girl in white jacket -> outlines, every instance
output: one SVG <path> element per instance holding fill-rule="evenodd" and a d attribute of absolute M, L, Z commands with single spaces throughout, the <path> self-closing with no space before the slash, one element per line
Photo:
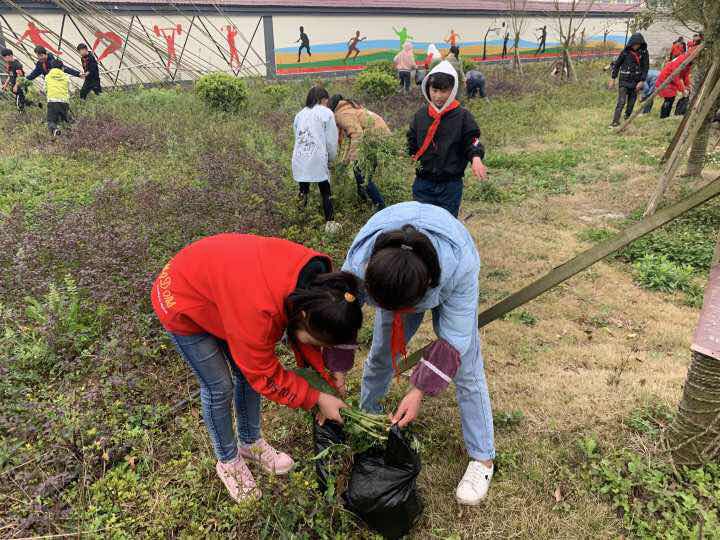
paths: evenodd
<path fill-rule="evenodd" d="M 329 162 L 336 158 L 338 147 L 338 132 L 333 113 L 327 106 L 329 99 L 329 93 L 323 88 L 315 86 L 309 91 L 306 101 L 306 106 L 295 116 L 294 123 L 295 143 L 292 161 L 292 169 L 294 178 L 299 184 L 299 195 L 302 206 L 306 206 L 311 182 L 317 184 L 323 199 L 323 209 L 326 222 L 325 231 L 331 233 L 337 231 L 340 225 L 333 221 L 334 213 L 331 197 Z"/>

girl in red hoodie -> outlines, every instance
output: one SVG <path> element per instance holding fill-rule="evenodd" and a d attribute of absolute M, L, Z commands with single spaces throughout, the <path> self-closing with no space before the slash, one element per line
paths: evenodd
<path fill-rule="evenodd" d="M 691 62 L 678 74 L 675 76 L 665 88 L 659 91 L 659 95 L 664 99 L 660 114 L 661 119 L 668 118 L 672 111 L 673 105 L 678 94 L 682 96 L 689 95 L 691 87 Z M 686 59 L 690 52 L 681 55 L 666 64 L 661 71 L 656 81 L 656 87 L 660 87 L 670 76 Z"/>
<path fill-rule="evenodd" d="M 294 464 L 290 456 L 276 450 L 260 436 L 260 395 L 291 408 L 319 408 L 318 420 L 330 419 L 340 421 L 339 410 L 346 405 L 339 399 L 311 388 L 305 380 L 284 368 L 275 355 L 276 344 L 286 335 L 299 364 L 312 366 L 333 384 L 335 380 L 326 372 L 321 348 L 354 342 L 362 322 L 362 312 L 357 298 L 359 286 L 357 278 L 346 272 L 331 272 L 331 262 L 327 256 L 286 240 L 239 234 L 222 234 L 200 240 L 184 248 L 165 266 L 152 287 L 152 301 L 155 312 L 180 353 L 195 374 L 199 382 L 203 417 L 218 460 L 215 470 L 235 500 L 261 495 L 245 460 L 257 462 L 267 471 L 277 474 L 288 473 Z M 239 449 L 232 418 L 233 402 L 235 410 Z M 328 364 L 330 371 L 341 371 Z"/>

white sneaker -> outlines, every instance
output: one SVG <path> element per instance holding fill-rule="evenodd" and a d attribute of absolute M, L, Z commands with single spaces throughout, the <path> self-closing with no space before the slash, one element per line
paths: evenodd
<path fill-rule="evenodd" d="M 470 461 L 465 473 L 458 486 L 456 492 L 456 500 L 461 504 L 473 506 L 478 505 L 486 497 L 494 471 L 494 467 L 487 467 L 480 462 L 476 461 Z"/>
<path fill-rule="evenodd" d="M 325 225 L 325 233 L 331 235 L 337 234 L 337 233 L 341 231 L 342 227 L 343 226 L 339 223 L 335 221 L 328 221 Z"/>

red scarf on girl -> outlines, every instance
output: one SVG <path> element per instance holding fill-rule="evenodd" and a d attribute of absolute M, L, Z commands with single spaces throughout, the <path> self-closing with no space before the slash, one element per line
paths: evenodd
<path fill-rule="evenodd" d="M 391 338 L 391 358 L 393 370 L 396 376 L 399 376 L 397 365 L 397 356 L 402 355 L 404 360 L 407 356 L 407 352 L 405 339 L 403 315 L 412 312 L 412 308 L 401 309 L 394 312 L 393 316 Z"/>
<path fill-rule="evenodd" d="M 455 100 L 441 112 L 438 112 L 432 104 L 428 104 L 428 114 L 434 119 L 426 135 L 422 145 L 418 151 L 413 157 L 413 160 L 417 161 L 428 149 L 433 140 L 442 118 L 445 114 L 461 106 L 458 100 Z"/>

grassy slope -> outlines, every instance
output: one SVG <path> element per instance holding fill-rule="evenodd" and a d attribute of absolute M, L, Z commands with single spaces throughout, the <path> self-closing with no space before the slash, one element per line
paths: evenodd
<path fill-rule="evenodd" d="M 618 537 L 618 518 L 573 476 L 578 464 L 577 440 L 594 433 L 606 448 L 643 445 L 622 426 L 631 411 L 652 402 L 676 404 L 687 364 L 689 339 L 698 313 L 671 296 L 648 293 L 638 288 L 621 265 L 602 263 L 525 307 L 529 317 L 512 316 L 483 329 L 484 351 L 493 405 L 499 420 L 496 435 L 499 471 L 487 503 L 475 510 L 456 506 L 452 492 L 466 464 L 453 393 L 426 402 L 417 428 L 424 445 L 420 485 L 428 502 L 415 538 L 583 538 Z M 660 123 L 656 116 L 639 119 L 625 138 L 607 132 L 613 97 L 594 74 L 578 85 L 472 105 L 487 142 L 491 177 L 506 202 L 483 203 L 475 181 L 470 179 L 461 217 L 477 239 L 483 262 L 481 304 L 487 306 L 586 247 L 577 235 L 589 227 L 618 227 L 617 215 L 626 215 L 645 201 L 656 179 L 655 166 L 678 120 Z M 232 505 L 214 474 L 214 463 L 197 405 L 177 418 L 167 430 L 145 429 L 132 417 L 143 403 L 172 402 L 187 395 L 193 380 L 175 356 L 160 344 L 159 357 L 143 367 L 145 382 L 128 403 L 108 401 L 95 413 L 84 408 L 87 388 L 104 387 L 93 369 L 84 372 L 81 383 L 56 379 L 31 386 L 39 401 L 64 399 L 74 416 L 60 424 L 80 426 L 89 453 L 102 451 L 102 441 L 93 446 L 92 426 L 115 422 L 118 438 L 136 445 L 129 462 L 98 481 L 83 481 L 63 495 L 71 513 L 55 514 L 51 506 L 31 508 L 32 492 L 14 472 L 0 491 L 0 531 L 11 533 L 22 519 L 36 512 L 54 517 L 30 530 L 56 532 L 108 529 L 100 536 L 235 535 L 242 538 L 255 536 L 256 510 Z M 203 138 L 220 129 L 263 160 L 275 162 L 288 186 L 292 186 L 288 169 L 292 141 L 288 125 L 305 89 L 278 106 L 258 103 L 262 96 L 252 93 L 260 123 L 248 118 L 206 119 L 193 98 L 179 94 L 141 111 L 131 98 L 108 96 L 89 108 L 106 109 L 127 120 L 163 126 L 163 149 L 65 155 L 56 143 L 46 142 L 41 126 L 34 123 L 16 128 L 1 155 L 0 211 L 18 202 L 32 208 L 46 198 L 82 203 L 92 197 L 92 188 L 110 177 L 132 186 L 144 177 L 160 183 L 178 176 L 194 182 L 198 177 L 196 160 Z M 351 183 L 337 188 L 339 215 L 346 225 L 343 237 L 332 243 L 317 232 L 319 218 L 297 216 L 285 234 L 341 257 L 343 248 L 369 213 L 355 211 Z M 299 457 L 310 455 L 309 429 L 301 414 L 265 402 L 264 430 L 270 440 Z M 23 463 L 53 449 L 40 436 L 10 458 L 9 464 L 23 472 Z M 373 108 L 396 107 L 390 121 L 398 129 L 417 104 L 390 101 Z M 279 487 L 267 486 L 279 503 L 300 497 L 299 490 L 283 495 Z M 54 471 L 43 458 L 31 466 L 42 480 Z M 389 172 L 394 183 L 410 176 L 406 167 Z M 392 387 L 390 402 L 401 396 L 405 381 Z M 522 411 L 524 418 L 518 425 L 508 420 L 512 411 Z M 417 344 L 431 337 L 430 327 L 424 327 Z M 353 372 L 353 389 L 358 390 L 359 365 Z M 407 195 L 407 184 L 396 191 L 398 199 Z M 12 113 L 2 112 L 4 123 L 13 122 Z M 112 357 L 95 359 L 112 367 Z M 340 535 L 354 537 L 365 533 L 346 531 Z M 15 445 L 11 434 L 3 433 L 4 440 Z"/>

